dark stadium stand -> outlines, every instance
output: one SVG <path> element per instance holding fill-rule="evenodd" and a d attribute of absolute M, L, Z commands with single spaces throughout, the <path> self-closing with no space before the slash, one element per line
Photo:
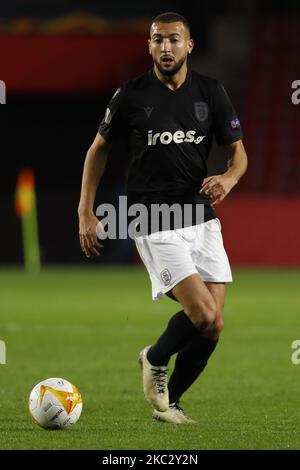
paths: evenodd
<path fill-rule="evenodd" d="M 291 102 L 292 91 L 291 85 L 294 80 L 300 77 L 300 67 L 299 54 L 300 48 L 299 19 L 294 17 L 273 17 L 262 19 L 254 25 L 252 36 L 252 50 L 248 66 L 246 97 L 244 107 L 244 120 L 245 140 L 251 161 L 247 176 L 241 183 L 243 190 L 273 193 L 284 192 L 290 193 L 299 192 L 300 188 L 300 142 L 299 138 L 300 120 L 299 108 Z"/>

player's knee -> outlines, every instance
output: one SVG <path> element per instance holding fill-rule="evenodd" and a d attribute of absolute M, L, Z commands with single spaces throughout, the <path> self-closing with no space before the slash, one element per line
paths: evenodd
<path fill-rule="evenodd" d="M 195 302 L 189 305 L 187 309 L 185 310 L 190 319 L 199 330 L 204 331 L 211 329 L 213 326 L 217 317 L 217 311 L 216 304 L 211 301 L 206 302 Z"/>
<path fill-rule="evenodd" d="M 213 324 L 211 324 L 209 328 L 205 331 L 205 336 L 212 339 L 217 339 L 220 335 L 224 327 L 224 319 L 222 315 L 220 314 L 218 314 Z"/>
<path fill-rule="evenodd" d="M 220 335 L 224 327 L 224 317 L 222 315 L 218 315 L 217 318 L 214 323 L 213 327 L 214 333 L 218 336 Z"/>

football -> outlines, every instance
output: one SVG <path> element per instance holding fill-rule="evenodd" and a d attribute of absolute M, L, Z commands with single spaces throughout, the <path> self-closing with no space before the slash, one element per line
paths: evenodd
<path fill-rule="evenodd" d="M 34 387 L 29 396 L 29 411 L 35 423 L 45 429 L 65 429 L 74 425 L 78 420 L 81 414 L 82 408 L 82 399 L 79 390 L 72 384 L 68 381 L 62 378 L 50 378 L 40 382 Z"/>

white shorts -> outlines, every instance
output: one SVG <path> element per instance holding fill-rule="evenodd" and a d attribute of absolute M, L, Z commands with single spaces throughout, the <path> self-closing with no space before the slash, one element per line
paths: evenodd
<path fill-rule="evenodd" d="M 176 285 L 185 278 L 193 274 L 198 274 L 204 282 L 216 282 L 225 283 L 232 282 L 232 278 L 231 271 L 227 255 L 223 245 L 220 222 L 218 218 L 214 218 L 204 223 L 197 225 L 179 229 L 159 232 L 144 236 L 139 236 L 135 238 L 136 245 L 141 258 L 145 265 L 149 274 L 152 285 L 152 296 L 153 300 L 157 300 L 161 298 Z"/>

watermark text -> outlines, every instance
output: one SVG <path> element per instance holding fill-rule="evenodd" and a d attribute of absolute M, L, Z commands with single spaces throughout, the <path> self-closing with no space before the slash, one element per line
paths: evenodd
<path fill-rule="evenodd" d="M 291 348 L 295 350 L 292 354 L 291 357 L 291 362 L 295 365 L 299 365 L 300 363 L 300 340 L 294 340 L 291 345 Z"/>
<path fill-rule="evenodd" d="M 294 105 L 298 105 L 300 102 L 300 80 L 294 80 L 291 85 L 291 88 L 296 91 L 294 91 L 291 96 L 291 100 Z"/>
<path fill-rule="evenodd" d="M 4 341 L 0 340 L 0 364 L 6 364 L 6 345 Z"/>
<path fill-rule="evenodd" d="M 0 104 L 6 104 L 6 86 L 4 81 L 0 80 Z"/>
<path fill-rule="evenodd" d="M 148 235 L 150 233 L 159 235 L 161 232 L 195 226 L 204 222 L 204 205 L 195 203 L 181 204 L 177 203 L 169 204 L 166 203 L 145 205 L 141 203 L 132 204 L 128 206 L 127 201 L 127 196 L 119 196 L 118 207 L 108 203 L 103 203 L 97 207 L 96 214 L 101 220 L 97 227 L 97 237 L 102 240 L 109 239 L 125 239 L 130 238 L 134 240 L 136 237 Z"/>

